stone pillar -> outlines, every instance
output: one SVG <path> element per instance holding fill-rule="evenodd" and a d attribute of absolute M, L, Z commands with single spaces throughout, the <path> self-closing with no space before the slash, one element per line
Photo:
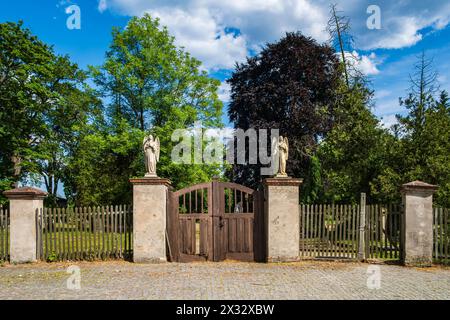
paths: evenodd
<path fill-rule="evenodd" d="M 37 215 L 37 210 L 43 209 L 43 201 L 47 194 L 47 193 L 41 190 L 29 187 L 24 187 L 6 191 L 3 193 L 10 200 L 10 263 L 22 263 L 35 262 L 37 259 L 37 223 L 36 219 Z"/>
<path fill-rule="evenodd" d="M 169 179 L 156 178 L 149 178 L 129 179 L 133 186 L 133 261 L 140 263 L 155 263 L 167 261 L 166 250 L 166 218 L 167 196 L 170 183 Z"/>
<path fill-rule="evenodd" d="M 402 191 L 404 210 L 402 240 L 402 259 L 404 264 L 408 266 L 425 267 L 432 265 L 433 239 L 433 193 L 437 190 L 437 186 L 418 181 L 402 185 Z"/>
<path fill-rule="evenodd" d="M 282 262 L 295 261 L 299 260 L 300 222 L 299 197 L 299 188 L 303 181 L 302 179 L 286 178 L 268 178 L 264 180 L 265 197 L 266 201 L 265 206 L 266 235 L 267 243 L 267 262 Z"/>

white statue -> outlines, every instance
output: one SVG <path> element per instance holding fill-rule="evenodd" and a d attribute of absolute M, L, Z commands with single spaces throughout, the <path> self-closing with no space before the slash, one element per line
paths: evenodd
<path fill-rule="evenodd" d="M 280 136 L 279 139 L 278 143 L 279 163 L 279 167 L 277 176 L 280 176 L 287 177 L 286 168 L 286 163 L 288 159 L 289 150 L 289 146 L 288 139 L 287 137 Z"/>
<path fill-rule="evenodd" d="M 149 136 L 145 137 L 143 141 L 143 145 L 145 161 L 146 172 L 145 177 L 157 177 L 156 170 L 156 165 L 159 161 L 160 155 L 160 141 L 158 137 L 154 138 L 151 134 Z"/>

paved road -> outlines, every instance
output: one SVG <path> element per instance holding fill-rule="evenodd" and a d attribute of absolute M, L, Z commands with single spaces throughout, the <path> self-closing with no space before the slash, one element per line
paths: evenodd
<path fill-rule="evenodd" d="M 0 299 L 450 299 L 450 268 L 436 267 L 423 270 L 390 265 L 375 265 L 339 262 L 305 262 L 285 264 L 266 264 L 225 262 L 221 263 L 204 263 L 143 265 L 124 262 L 83 262 L 75 264 L 61 263 L 53 264 L 7 265 L 0 268 Z M 70 276 L 67 272 L 67 268 L 72 265 L 77 265 L 80 269 L 80 289 L 68 289 L 67 282 Z M 69 284 L 73 288 L 77 287 L 76 275 Z M 373 274 L 379 269 L 381 276 L 380 282 Z"/>

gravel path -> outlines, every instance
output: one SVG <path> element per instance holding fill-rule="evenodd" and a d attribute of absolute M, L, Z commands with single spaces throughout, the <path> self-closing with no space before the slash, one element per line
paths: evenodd
<path fill-rule="evenodd" d="M 419 269 L 390 265 L 374 265 L 354 263 L 320 262 L 309 262 L 278 264 L 238 263 L 234 262 L 181 264 L 175 263 L 146 265 L 123 262 L 66 263 L 17 265 L 7 265 L 0 268 L 0 299 L 450 299 L 450 268 L 436 267 L 425 269 Z M 80 289 L 68 289 L 67 283 L 70 276 L 66 269 L 73 265 L 78 266 L 80 271 Z M 378 282 L 374 275 L 379 270 L 382 279 Z M 70 287 L 76 287 L 77 281 L 69 282 Z"/>

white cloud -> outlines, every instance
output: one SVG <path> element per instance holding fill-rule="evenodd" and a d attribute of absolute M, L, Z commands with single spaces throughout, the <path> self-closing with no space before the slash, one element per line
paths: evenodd
<path fill-rule="evenodd" d="M 201 60 L 208 70 L 232 68 L 236 62 L 242 62 L 249 53 L 248 50 L 257 48 L 267 42 L 274 41 L 279 38 L 287 31 L 301 30 L 305 34 L 322 41 L 327 39 L 324 26 L 327 20 L 327 16 L 321 7 L 308 0 L 287 1 L 279 0 L 250 0 L 246 1 L 238 0 L 221 1 L 203 0 L 190 0 L 184 1 L 170 0 L 166 1 L 158 0 L 151 1 L 139 0 L 108 0 L 108 7 L 123 14 L 132 15 L 142 15 L 145 11 L 161 19 L 162 24 L 168 26 L 169 31 L 174 35 L 178 44 L 183 46 L 194 56 Z M 239 34 L 227 32 L 228 28 L 239 30 Z"/>
<path fill-rule="evenodd" d="M 195 56 L 204 62 L 206 68 L 210 69 L 231 68 L 235 61 L 242 61 L 249 50 L 257 50 L 262 44 L 278 40 L 285 32 L 298 30 L 308 36 L 312 36 L 320 42 L 327 40 L 328 36 L 325 31 L 331 0 L 230 0 L 226 1 L 204 0 L 107 0 L 107 8 L 126 15 L 141 15 L 145 12 L 159 16 L 164 24 L 168 26 L 171 33 L 175 35 L 178 43 L 182 45 Z M 394 49 L 412 46 L 421 41 L 423 37 L 421 31 L 428 27 L 434 30 L 442 29 L 450 23 L 450 2 L 446 0 L 420 1 L 405 0 L 401 1 L 378 0 L 376 4 L 381 8 L 381 30 L 369 30 L 365 24 L 369 16 L 366 11 L 368 6 L 374 3 L 370 0 L 336 0 L 340 10 L 350 17 L 357 48 L 372 51 L 379 48 Z M 362 55 L 359 65 L 368 74 L 378 74 L 376 59 Z M 240 34 L 235 35 L 226 32 L 227 28 L 239 29 Z"/>
<path fill-rule="evenodd" d="M 377 66 L 380 62 L 379 62 L 375 53 L 371 53 L 370 55 L 360 55 L 358 52 L 354 51 L 352 53 L 348 52 L 345 53 L 348 65 L 349 64 L 355 69 L 357 69 L 365 75 L 376 75 L 380 73 Z"/>
<path fill-rule="evenodd" d="M 105 0 L 99 0 L 98 6 L 98 10 L 101 14 L 102 13 L 108 8 L 107 1 Z"/>
<path fill-rule="evenodd" d="M 278 37 L 286 31 L 299 30 L 320 40 L 326 40 L 325 28 L 328 17 L 330 0 L 245 0 L 230 0 L 226 1 L 204 0 L 108 0 L 109 6 L 124 14 L 133 15 L 139 15 L 146 11 L 158 10 L 163 7 L 188 11 L 195 16 L 198 9 L 208 9 L 218 24 L 240 28 L 251 41 L 272 41 L 274 37 Z M 450 4 L 447 0 L 419 1 L 402 1 L 380 0 L 376 3 L 381 9 L 381 30 L 367 30 L 366 21 L 369 16 L 366 11 L 368 6 L 374 3 L 370 0 L 337 0 L 340 9 L 351 18 L 353 29 L 358 37 L 358 42 L 367 48 L 375 48 L 379 46 L 396 47 L 409 46 L 420 40 L 419 30 L 428 27 L 441 29 L 448 25 L 450 18 Z"/>
<path fill-rule="evenodd" d="M 247 57 L 247 44 L 244 36 L 225 32 L 225 27 L 218 24 L 208 9 L 202 8 L 195 10 L 195 14 L 181 9 L 161 8 L 160 9 L 150 10 L 149 13 L 156 17 L 160 18 L 162 24 L 168 27 L 168 28 L 175 37 L 177 44 L 184 47 L 195 57 L 199 59 L 203 62 L 205 67 L 210 70 L 219 69 L 228 69 L 233 67 L 236 61 L 242 62 Z"/>

